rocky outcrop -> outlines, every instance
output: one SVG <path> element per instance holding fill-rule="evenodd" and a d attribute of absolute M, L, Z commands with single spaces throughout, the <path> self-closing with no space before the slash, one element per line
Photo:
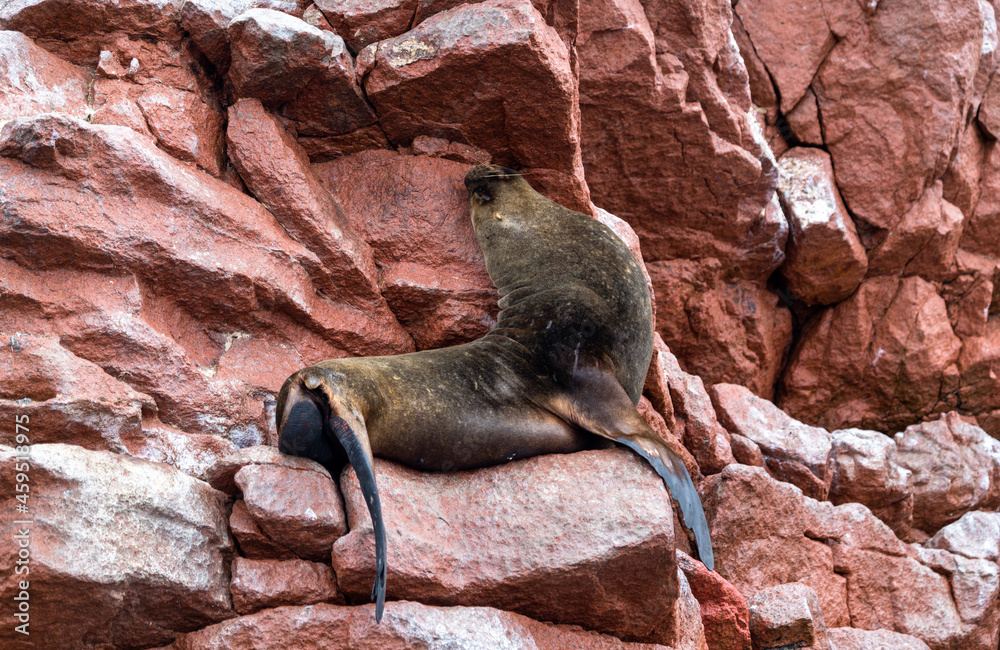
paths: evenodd
<path fill-rule="evenodd" d="M 0 562 L 4 576 L 0 588 L 8 603 L 21 591 L 27 591 L 30 608 L 30 640 L 51 647 L 82 648 L 105 642 L 120 647 L 141 647 L 169 642 L 172 637 L 234 616 L 228 588 L 228 557 L 232 552 L 232 540 L 226 524 L 224 495 L 202 482 L 165 465 L 65 444 L 34 444 L 24 461 L 15 462 L 15 449 L 0 447 L 0 484 L 3 488 L 5 526 L 23 531 L 28 554 L 19 558 L 28 571 L 15 573 L 19 547 L 14 542 L 0 546 Z M 22 515 L 30 521 L 15 524 L 15 490 L 18 473 L 30 475 L 30 497 Z M 10 624 L 0 631 L 0 640 L 11 647 L 22 638 Z"/>
<path fill-rule="evenodd" d="M 799 3 L 770 0 L 490 0 L 486 1 L 132 0 L 25 0 L 0 9 L 0 417 L 30 421 L 30 434 L 6 427 L 0 444 L 33 446 L 27 471 L 3 451 L 0 478 L 7 500 L 26 484 L 32 497 L 31 637 L 52 647 L 243 647 L 299 645 L 617 647 L 730 650 L 807 644 L 817 648 L 996 648 L 1000 620 L 996 509 L 1000 501 L 1000 268 L 1000 82 L 995 0 Z M 659 479 L 636 457 L 619 449 L 543 458 L 465 473 L 426 475 L 377 461 L 389 531 L 389 600 L 380 626 L 367 602 L 374 573 L 370 523 L 351 471 L 340 475 L 276 451 L 275 396 L 287 375 L 322 358 L 427 350 L 476 339 L 496 325 L 498 299 L 471 227 L 463 175 L 481 161 L 512 167 L 549 198 L 593 216 L 616 231 L 644 266 L 655 305 L 656 348 L 638 408 L 644 418 L 682 458 L 702 493 L 715 538 L 718 574 L 695 561 Z M 22 588 L 8 578 L 1 587 L 10 599 Z M 0 565 L 16 562 L 7 544 Z"/>
<path fill-rule="evenodd" d="M 563 624 L 576 624 L 626 639 L 674 645 L 683 633 L 673 609 L 679 593 L 671 514 L 662 480 L 639 458 L 625 449 L 538 457 L 495 468 L 439 475 L 419 472 L 376 460 L 375 471 L 387 532 L 389 597 L 444 605 L 468 604 L 496 607 Z M 349 598 L 368 598 L 375 570 L 374 541 L 368 509 L 351 469 L 341 479 L 350 532 L 333 545 L 333 565 L 341 588 Z M 658 577 L 646 580 L 634 579 L 642 575 Z"/>
<path fill-rule="evenodd" d="M 282 607 L 231 620 L 182 637 L 170 646 L 173 650 L 240 648 L 276 649 L 290 647 L 321 647 L 332 639 L 350 639 L 352 643 L 372 647 L 394 648 L 431 647 L 446 644 L 472 648 L 498 648 L 535 647 L 541 650 L 558 650 L 568 647 L 601 650 L 664 650 L 667 646 L 624 642 L 617 639 L 578 628 L 538 622 L 524 616 L 487 607 L 433 607 L 414 602 L 402 601 L 387 603 L 382 624 L 374 622 L 374 605 L 346 607 L 324 604 L 302 607 Z"/>
<path fill-rule="evenodd" d="M 865 507 L 855 504 L 836 506 L 805 497 L 798 488 L 773 480 L 760 468 L 732 465 L 719 474 L 705 478 L 706 507 L 716 549 L 716 570 L 750 598 L 768 588 L 796 581 L 815 590 L 827 626 L 891 630 L 916 637 L 932 648 L 988 647 L 997 642 L 998 592 L 1000 585 L 995 578 L 996 564 L 945 551 L 904 544 Z"/>

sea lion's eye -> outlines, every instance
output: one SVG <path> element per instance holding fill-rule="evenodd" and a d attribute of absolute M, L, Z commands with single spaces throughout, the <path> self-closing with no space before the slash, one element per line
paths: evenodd
<path fill-rule="evenodd" d="M 487 193 L 485 189 L 477 189 L 474 193 L 475 198 L 482 203 L 486 203 L 491 201 L 492 197 Z"/>

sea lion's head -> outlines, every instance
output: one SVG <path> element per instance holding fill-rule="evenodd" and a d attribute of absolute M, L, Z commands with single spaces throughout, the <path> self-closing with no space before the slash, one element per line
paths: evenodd
<path fill-rule="evenodd" d="M 474 226 L 478 228 L 494 220 L 499 221 L 504 218 L 504 212 L 517 212 L 526 197 L 534 194 L 534 190 L 526 183 L 521 174 L 511 169 L 497 165 L 478 165 L 469 170 L 464 181 L 469 194 L 471 214 Z"/>

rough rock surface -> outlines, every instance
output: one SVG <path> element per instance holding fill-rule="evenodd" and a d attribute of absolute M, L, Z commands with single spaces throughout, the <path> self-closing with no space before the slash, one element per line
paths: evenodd
<path fill-rule="evenodd" d="M 317 0 L 14 0 L 0 10 L 0 419 L 27 417 L 40 460 L 29 482 L 44 529 L 32 534 L 32 635 L 41 645 L 151 647 L 198 628 L 180 647 L 254 647 L 267 635 L 277 644 L 386 647 L 639 647 L 595 630 L 667 643 L 675 650 L 750 648 L 748 600 L 768 601 L 770 589 L 797 582 L 814 589 L 830 631 L 812 648 L 996 649 L 1000 627 L 997 510 L 1000 499 L 1000 164 L 1000 65 L 996 0 L 828 0 L 794 3 L 772 0 Z M 575 468 L 580 458 L 542 459 L 458 475 L 426 476 L 389 469 L 391 600 L 379 627 L 367 600 L 373 574 L 370 532 L 361 524 L 348 534 L 340 487 L 366 522 L 352 481 L 276 451 L 275 395 L 289 373 L 323 358 L 400 353 L 469 342 L 495 326 L 498 300 L 471 228 L 463 176 L 483 161 L 514 167 L 541 193 L 609 224 L 647 268 L 658 338 L 639 409 L 651 426 L 680 454 L 703 495 L 715 535 L 718 575 L 682 554 L 689 547 L 654 475 L 625 452 L 594 452 L 600 460 L 559 479 L 551 464 Z M 613 472 L 607 486 L 581 488 L 579 478 Z M 0 444 L 18 444 L 18 431 L 6 427 Z M 539 618 L 577 622 L 589 630 L 539 622 Z M 344 571 L 329 567 L 335 539 Z"/>
<path fill-rule="evenodd" d="M 234 607 L 239 614 L 249 614 L 263 609 L 287 605 L 309 605 L 321 602 L 345 603 L 339 592 L 333 572 L 328 565 L 300 560 L 253 560 L 241 557 L 235 557 L 231 566 L 232 580 L 230 587 Z"/>
<path fill-rule="evenodd" d="M 1000 442 L 989 436 L 980 428 L 961 419 L 957 413 L 952 412 L 936 420 L 909 427 L 895 436 L 900 464 L 912 472 L 912 486 L 914 497 L 914 525 L 931 534 L 971 510 L 1000 507 Z"/>
<path fill-rule="evenodd" d="M 794 582 L 769 588 L 758 593 L 747 601 L 750 615 L 750 632 L 755 649 L 777 648 L 790 646 L 823 648 L 826 644 L 826 630 L 818 598 L 814 590 L 801 583 Z"/>
<path fill-rule="evenodd" d="M 945 303 L 933 285 L 919 277 L 879 276 L 865 280 L 854 294 L 846 300 L 824 311 L 807 328 L 798 342 L 782 379 L 782 393 L 777 402 L 781 408 L 802 421 L 832 429 L 856 427 L 888 432 L 934 413 L 950 410 L 956 405 L 955 391 L 959 388 L 960 380 L 957 364 L 962 343 L 952 330 Z"/>
<path fill-rule="evenodd" d="M 798 422 L 780 410 L 770 402 L 760 398 L 742 386 L 719 384 L 712 387 L 710 393 L 722 423 L 733 433 L 756 445 L 763 457 L 768 472 L 776 478 L 797 485 L 807 495 L 822 500 L 826 499 L 830 486 L 829 458 L 832 446 L 830 434 L 825 430 Z"/>
<path fill-rule="evenodd" d="M 388 565 L 388 597 L 445 605 L 463 603 L 524 612 L 542 620 L 578 625 L 629 639 L 673 644 L 680 633 L 672 606 L 678 594 L 671 508 L 661 479 L 637 456 L 627 450 L 606 450 L 537 457 L 494 468 L 447 474 L 426 474 L 377 460 L 374 467 L 387 529 Z M 341 478 L 351 532 L 333 545 L 333 565 L 341 589 L 352 599 L 368 599 L 374 574 L 374 540 L 368 511 L 352 469 Z M 657 579 L 637 580 L 640 575 L 661 576 Z"/>
<path fill-rule="evenodd" d="M 709 570 L 700 562 L 693 559 L 681 551 L 677 551 L 677 560 L 679 568 L 683 571 L 692 592 L 699 603 L 706 640 L 710 649 L 720 648 L 728 650 L 745 650 L 750 647 L 749 612 L 746 599 L 736 588 L 717 573 Z"/>
<path fill-rule="evenodd" d="M 989 647 L 997 641 L 1000 606 L 995 563 L 900 541 L 890 529 L 859 504 L 834 505 L 804 497 L 798 488 L 772 479 L 761 469 L 732 464 L 721 473 L 707 477 L 702 488 L 716 552 L 716 570 L 749 598 L 768 588 L 791 582 L 801 582 L 817 592 L 826 626 L 892 630 L 919 638 L 932 648 Z"/>
<path fill-rule="evenodd" d="M 182 637 L 169 647 L 174 650 L 263 650 L 293 647 L 376 647 L 388 650 L 403 650 L 415 647 L 460 647 L 474 650 L 532 647 L 542 650 L 560 650 L 570 647 L 586 650 L 666 650 L 666 646 L 623 642 L 615 638 L 575 627 L 542 623 L 518 614 L 485 607 L 433 607 L 414 602 L 387 602 L 383 620 L 379 625 L 374 618 L 374 605 L 346 607 L 324 604 L 302 607 L 281 607 L 234 619 Z"/>
<path fill-rule="evenodd" d="M 323 185 L 340 201 L 350 225 L 371 247 L 375 262 L 382 271 L 380 288 L 394 314 L 413 339 L 419 350 L 466 342 L 484 334 L 495 325 L 497 293 L 486 271 L 484 257 L 473 232 L 463 180 L 468 165 L 439 158 L 400 154 L 389 151 L 367 151 L 315 166 Z M 365 174 L 356 174 L 357 167 L 365 169 Z"/>
<path fill-rule="evenodd" d="M 949 154 L 966 112 L 981 51 L 983 23 L 977 0 L 937 0 L 927 3 L 896 2 L 864 9 L 859 3 L 835 2 L 827 19 L 838 41 L 818 71 L 814 87 L 822 116 L 824 137 L 837 171 L 838 186 L 851 213 L 876 229 L 891 229 L 947 166 Z M 932 32 L 936 35 L 929 42 L 925 35 Z M 867 119 L 857 120 L 862 113 Z"/>
<path fill-rule="evenodd" d="M 339 493 L 333 482 L 319 473 L 261 464 L 245 466 L 236 473 L 234 480 L 242 492 L 248 512 L 263 533 L 272 543 L 287 548 L 303 559 L 323 561 L 329 558 L 330 548 L 334 541 L 348 532 Z"/>
<path fill-rule="evenodd" d="M 19 417 L 28 419 L 39 432 L 31 438 L 34 443 L 66 443 L 88 448 L 128 453 L 128 448 L 141 444 L 143 436 L 142 425 L 143 413 L 151 414 L 156 409 L 153 400 L 107 374 L 98 366 L 69 352 L 53 338 L 37 336 L 10 337 L 8 345 L 0 350 L 0 417 L 13 423 Z M 0 434 L 0 444 L 15 446 L 16 429 L 12 427 Z"/>
<path fill-rule="evenodd" d="M 179 632 L 190 631 L 233 616 L 225 557 L 232 551 L 232 540 L 226 525 L 224 496 L 202 482 L 165 465 L 65 444 L 34 444 L 27 456 L 28 470 L 16 465 L 14 448 L 0 447 L 0 482 L 4 489 L 5 528 L 27 529 L 29 574 L 14 574 L 19 548 L 12 542 L 0 547 L 0 566 L 4 577 L 0 591 L 9 603 L 20 592 L 19 580 L 28 580 L 31 622 L 30 640 L 48 647 L 82 648 L 103 642 L 128 647 L 167 643 Z M 14 524 L 16 474 L 29 475 L 28 524 Z M 10 624 L 0 631 L 0 641 L 11 648 L 21 637 Z"/>
<path fill-rule="evenodd" d="M 88 75 L 85 69 L 64 61 L 38 46 L 21 32 L 0 30 L 0 122 L 23 116 L 56 111 L 84 119 L 87 108 Z"/>
<path fill-rule="evenodd" d="M 868 260 L 851 218 L 844 206 L 836 187 L 828 154 L 818 149 L 797 147 L 784 154 L 780 160 L 778 194 L 789 225 L 789 238 L 782 272 L 792 295 L 808 304 L 831 304 L 843 300 L 857 288 L 868 270 Z"/>
<path fill-rule="evenodd" d="M 475 4 L 462 5 L 433 16 L 402 36 L 380 41 L 368 55 L 373 61 L 364 78 L 364 90 L 379 116 L 380 124 L 392 144 L 409 145 L 418 134 L 466 143 L 492 152 L 494 163 L 526 169 L 545 195 L 569 207 L 586 212 L 590 200 L 583 177 L 575 83 L 566 46 L 528 0 L 490 0 Z"/>
<path fill-rule="evenodd" d="M 886 630 L 866 630 L 848 627 L 827 629 L 827 638 L 831 650 L 929 650 L 927 644 L 914 637 Z"/>

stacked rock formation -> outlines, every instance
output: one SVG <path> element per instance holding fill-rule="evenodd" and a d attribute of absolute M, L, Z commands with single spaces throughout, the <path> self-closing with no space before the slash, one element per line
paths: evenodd
<path fill-rule="evenodd" d="M 319 0 L 20 0 L 0 5 L 0 433 L 0 603 L 3 647 L 117 648 L 464 647 L 743 649 L 995 649 L 1000 641 L 1000 134 L 999 0 L 784 2 L 780 0 L 487 0 L 482 2 Z M 661 481 L 630 452 L 606 450 L 534 458 L 470 472 L 425 475 L 379 459 L 375 464 L 389 535 L 389 599 L 381 625 L 368 602 L 374 563 L 371 523 L 351 468 L 334 477 L 317 464 L 277 453 L 273 398 L 289 373 L 323 358 L 404 353 L 472 341 L 495 325 L 498 300 L 470 226 L 463 176 L 482 161 L 516 168 L 540 193 L 609 224 L 644 264 L 654 300 L 657 342 L 639 411 L 683 458 L 701 492 L 715 544 L 716 573 L 694 560 Z M 14 535 L 30 536 L 26 559 Z"/>

